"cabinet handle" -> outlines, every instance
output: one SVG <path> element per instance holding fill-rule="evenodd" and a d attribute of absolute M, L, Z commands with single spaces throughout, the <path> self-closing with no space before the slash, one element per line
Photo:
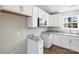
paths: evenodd
<path fill-rule="evenodd" d="M 20 11 L 23 12 L 23 8 L 24 7 L 20 6 Z"/>

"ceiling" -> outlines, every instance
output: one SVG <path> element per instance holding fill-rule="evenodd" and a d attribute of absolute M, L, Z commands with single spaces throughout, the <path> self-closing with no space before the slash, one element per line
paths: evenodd
<path fill-rule="evenodd" d="M 79 9 L 79 6 L 77 5 L 37 5 L 37 6 L 50 14 L 54 14 L 64 12 L 74 10 Z"/>

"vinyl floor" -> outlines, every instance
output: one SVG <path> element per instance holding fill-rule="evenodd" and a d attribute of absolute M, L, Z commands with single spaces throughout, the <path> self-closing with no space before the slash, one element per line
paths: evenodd
<path fill-rule="evenodd" d="M 48 49 L 49 48 L 44 48 L 44 54 L 79 54 L 79 53 L 73 51 L 63 48 L 53 45 L 52 46 L 52 47 Z"/>

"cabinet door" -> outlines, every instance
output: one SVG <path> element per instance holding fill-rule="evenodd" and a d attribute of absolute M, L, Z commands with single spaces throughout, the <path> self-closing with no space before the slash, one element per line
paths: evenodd
<path fill-rule="evenodd" d="M 39 7 L 39 16 L 38 14 L 39 18 L 43 19 L 41 18 L 43 18 L 42 11 Z"/>
<path fill-rule="evenodd" d="M 45 12 L 41 9 L 39 7 L 39 17 L 40 19 L 44 19 L 45 17 Z"/>
<path fill-rule="evenodd" d="M 61 35 L 62 34 L 59 35 L 60 39 L 60 45 L 61 47 L 70 49 L 70 37 L 69 36 Z"/>
<path fill-rule="evenodd" d="M 38 8 L 39 7 L 33 6 L 33 15 L 32 15 L 33 27 L 38 27 Z"/>
<path fill-rule="evenodd" d="M 61 47 L 65 47 L 65 41 L 66 39 L 64 35 L 58 34 L 58 38 L 60 39 L 59 44 L 60 42 L 59 46 Z"/>
<path fill-rule="evenodd" d="M 2 9 L 5 10 L 13 12 L 20 13 L 19 9 L 19 5 L 4 5 L 3 4 Z"/>
<path fill-rule="evenodd" d="M 46 13 L 45 20 L 47 21 L 47 25 L 45 26 L 49 26 L 49 15 L 50 14 Z"/>
<path fill-rule="evenodd" d="M 53 39 L 53 43 L 58 46 L 65 48 L 70 49 L 70 37 L 60 34 L 54 34 Z"/>
<path fill-rule="evenodd" d="M 23 6 L 23 12 L 25 15 L 32 16 L 32 10 L 33 6 L 31 5 L 24 5 L 19 7 L 22 8 Z"/>
<path fill-rule="evenodd" d="M 38 42 L 37 44 L 34 40 L 28 39 L 27 40 L 27 53 L 30 54 L 37 54 L 38 52 Z"/>
<path fill-rule="evenodd" d="M 57 18 L 56 20 L 56 15 L 51 15 L 50 18 L 50 26 L 58 26 L 58 23 L 59 25 Z"/>
<path fill-rule="evenodd" d="M 39 54 L 43 54 L 43 40 L 42 40 L 38 42 L 38 52 Z"/>
<path fill-rule="evenodd" d="M 61 18 L 60 14 L 56 14 L 54 15 L 50 15 L 50 17 L 49 24 L 50 22 L 49 26 L 59 26 L 57 27 L 61 26 L 62 22 L 63 21 L 59 18 Z"/>
<path fill-rule="evenodd" d="M 33 6 L 32 15 L 32 17 L 29 17 L 28 20 L 27 25 L 28 23 L 28 27 L 34 27 L 34 28 L 38 27 L 38 21 L 37 23 L 38 17 L 38 8 L 35 6 Z"/>
<path fill-rule="evenodd" d="M 78 52 L 79 52 L 79 38 L 77 37 L 72 37 L 71 40 L 71 50 Z"/>
<path fill-rule="evenodd" d="M 53 34 L 53 44 L 54 44 L 58 46 L 60 46 L 60 39 L 58 35 L 59 34 Z"/>
<path fill-rule="evenodd" d="M 60 14 L 56 15 L 58 16 L 58 19 L 59 27 L 62 27 L 62 15 Z"/>
<path fill-rule="evenodd" d="M 65 41 L 65 48 L 70 49 L 70 43 L 71 45 L 70 41 L 71 43 L 70 38 L 72 37 L 68 36 L 66 36 L 64 37 Z"/>

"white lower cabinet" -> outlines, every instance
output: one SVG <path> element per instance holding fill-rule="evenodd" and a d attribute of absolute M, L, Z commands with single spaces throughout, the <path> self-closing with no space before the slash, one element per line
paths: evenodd
<path fill-rule="evenodd" d="M 61 47 L 70 49 L 70 42 L 69 37 L 68 37 L 64 35 L 58 34 L 54 34 L 53 40 L 53 44 Z"/>
<path fill-rule="evenodd" d="M 72 37 L 71 40 L 71 50 L 78 52 L 79 52 L 79 38 L 77 37 Z"/>
<path fill-rule="evenodd" d="M 79 37 L 67 35 L 59 34 L 54 34 L 53 37 L 53 44 L 58 46 L 61 47 L 66 48 L 73 51 L 78 52 L 79 52 Z"/>
<path fill-rule="evenodd" d="M 37 41 L 31 39 L 27 39 L 27 54 L 43 54 L 43 40 Z"/>
<path fill-rule="evenodd" d="M 43 40 L 43 46 L 46 48 L 50 48 L 52 46 L 53 42 L 52 43 L 53 39 L 52 36 L 53 38 L 52 33 L 49 33 L 45 32 L 47 33 L 42 33 L 41 36 Z"/>
<path fill-rule="evenodd" d="M 43 40 L 42 40 L 38 42 L 38 52 L 39 54 L 43 54 Z"/>
<path fill-rule="evenodd" d="M 59 35 L 60 41 L 60 46 L 66 48 L 70 49 L 70 37 L 68 36 L 63 35 Z"/>
<path fill-rule="evenodd" d="M 70 41 L 70 37 L 66 37 L 68 36 L 64 37 L 65 41 L 64 43 L 63 41 L 64 46 L 62 46 L 68 49 L 70 49 L 71 44 Z"/>
<path fill-rule="evenodd" d="M 53 34 L 53 44 L 58 45 L 56 46 L 60 46 L 61 42 L 60 44 L 60 40 L 59 35 L 55 34 Z"/>

